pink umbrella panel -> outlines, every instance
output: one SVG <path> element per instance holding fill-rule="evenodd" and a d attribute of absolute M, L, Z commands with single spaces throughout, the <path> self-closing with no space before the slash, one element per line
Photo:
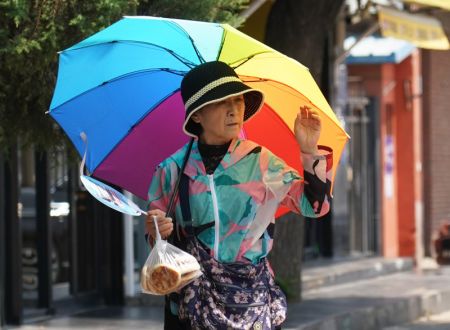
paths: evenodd
<path fill-rule="evenodd" d="M 146 200 L 149 186 L 156 168 L 158 164 L 188 142 L 189 138 L 182 130 L 185 114 L 180 92 L 176 92 L 160 104 L 139 123 L 129 133 L 115 148 L 94 171 L 93 176 L 121 187 Z M 244 124 L 244 128 L 241 135 L 266 147 L 283 159 L 292 167 L 301 170 L 300 151 L 294 136 L 292 132 L 278 115 L 269 107 L 266 103 L 261 110 L 250 120 Z"/>

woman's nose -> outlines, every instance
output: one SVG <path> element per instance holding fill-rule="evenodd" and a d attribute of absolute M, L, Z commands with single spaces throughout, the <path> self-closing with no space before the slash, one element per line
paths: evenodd
<path fill-rule="evenodd" d="M 230 103 L 228 109 L 227 114 L 228 116 L 232 116 L 236 115 L 237 111 L 238 111 L 238 107 L 234 103 Z"/>

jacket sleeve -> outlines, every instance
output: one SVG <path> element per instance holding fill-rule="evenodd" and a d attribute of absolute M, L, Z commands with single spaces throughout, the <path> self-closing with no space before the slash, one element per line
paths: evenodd
<path fill-rule="evenodd" d="M 332 152 L 331 148 L 319 146 L 320 155 L 301 154 L 302 162 L 304 170 L 303 177 L 295 170 L 287 165 L 280 159 L 269 152 L 267 163 L 267 168 L 264 174 L 264 180 L 267 188 L 268 198 L 276 198 L 280 204 L 285 206 L 296 213 L 300 213 L 305 216 L 315 218 L 323 216 L 329 211 L 331 198 L 330 192 L 331 186 Z"/>
<path fill-rule="evenodd" d="M 148 210 L 153 209 L 159 209 L 166 212 L 169 202 L 173 186 L 174 186 L 177 174 L 176 175 L 177 168 L 174 162 L 171 162 L 168 164 L 163 163 L 159 165 L 155 171 L 154 175 L 149 188 L 147 199 L 148 206 Z"/>
<path fill-rule="evenodd" d="M 159 209 L 165 212 L 167 209 L 170 197 L 170 192 L 172 191 L 173 181 L 174 176 L 172 172 L 173 172 L 173 166 L 168 165 L 160 164 L 155 171 L 149 189 L 147 197 L 147 210 L 155 209 Z M 153 246 L 153 241 L 154 240 L 150 239 L 150 245 Z M 148 237 L 148 234 L 146 231 L 145 235 L 146 241 Z"/>

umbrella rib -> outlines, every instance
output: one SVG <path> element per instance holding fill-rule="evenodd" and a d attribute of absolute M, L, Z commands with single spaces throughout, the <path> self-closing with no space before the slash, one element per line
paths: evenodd
<path fill-rule="evenodd" d="M 250 77 L 249 75 L 249 78 L 254 78 L 257 80 L 253 81 L 243 81 L 246 82 L 257 82 L 255 83 L 262 82 L 270 82 L 273 84 L 270 84 L 272 87 L 277 89 L 294 97 L 299 98 L 298 94 L 296 93 L 301 94 L 304 98 L 306 100 L 317 109 L 321 109 L 306 96 L 301 92 L 294 89 L 288 85 L 278 81 L 272 79 L 264 78 Z M 343 131 L 346 136 L 349 136 L 341 126 L 336 123 L 332 120 L 332 121 L 339 129 Z M 285 86 L 289 88 L 289 90 L 284 89 L 279 87 L 278 84 Z M 292 92 L 291 90 L 293 90 L 297 92 L 297 93 Z"/>
<path fill-rule="evenodd" d="M 135 71 L 115 77 L 109 80 L 103 82 L 81 93 L 74 96 L 60 104 L 56 107 L 52 109 L 49 110 L 50 113 L 56 109 L 77 98 L 96 89 L 114 81 L 119 80 L 126 77 L 141 73 L 156 71 L 163 71 L 167 72 L 181 76 L 184 76 L 186 72 L 184 71 L 175 70 L 168 68 L 153 68 L 155 69 L 151 69 L 141 70 Z"/>
<path fill-rule="evenodd" d="M 277 86 L 277 84 L 280 84 L 287 87 L 291 90 L 293 90 L 300 94 L 310 103 L 318 108 L 315 104 L 311 102 L 311 100 L 302 93 L 301 92 L 294 89 L 288 85 L 279 81 L 267 78 L 262 78 L 250 76 L 246 76 L 244 75 L 240 77 L 246 77 L 251 79 L 253 80 L 243 80 L 246 78 L 240 78 L 245 82 L 256 82 L 254 83 L 263 82 L 271 82 L 275 84 L 269 84 L 273 87 L 281 91 L 289 94 L 295 97 L 299 97 L 296 94 L 296 93 L 288 91 Z"/>
<path fill-rule="evenodd" d="M 264 51 L 260 52 L 254 53 L 248 56 L 234 61 L 234 62 L 228 64 L 231 66 L 235 69 L 239 68 L 241 66 L 250 60 L 254 57 L 261 54 L 270 53 L 275 53 L 271 51 Z M 235 66 L 233 66 L 235 63 L 240 63 Z"/>
<path fill-rule="evenodd" d="M 110 43 L 133 43 L 146 45 L 153 46 L 160 49 L 164 50 L 173 56 L 182 63 L 188 67 L 191 68 L 197 65 L 191 61 L 183 57 L 172 50 L 168 48 L 152 43 L 148 42 L 132 40 L 111 40 L 113 41 L 109 41 L 100 43 L 92 44 L 80 47 L 73 49 L 69 49 L 62 52 L 63 53 L 71 52 L 74 51 L 90 47 L 94 47 L 100 45 L 104 45 Z M 195 47 L 193 48 L 197 51 L 195 52 L 198 53 L 198 52 Z"/>
<path fill-rule="evenodd" d="M 222 38 L 219 51 L 218 50 L 216 60 L 219 60 L 219 58 L 222 52 L 226 37 L 227 32 L 228 33 L 226 29 L 224 29 L 221 25 L 221 27 L 223 31 Z"/>
<path fill-rule="evenodd" d="M 172 24 L 183 33 L 185 34 L 185 35 L 189 40 L 190 41 L 193 48 L 196 53 L 198 58 L 201 63 L 205 63 L 205 59 L 204 59 L 196 46 L 194 41 L 191 36 L 182 26 L 177 23 L 173 21 L 169 21 L 168 23 Z M 196 64 L 193 64 L 192 68 Z"/>
<path fill-rule="evenodd" d="M 235 62 L 227 63 L 231 66 L 233 66 L 233 64 L 241 62 L 240 64 L 232 68 L 234 68 L 235 69 L 242 65 L 251 59 L 255 56 L 260 54 L 269 53 L 275 53 L 272 51 L 262 51 L 260 52 L 254 53 L 248 56 L 234 61 Z M 226 29 L 223 29 L 224 31 L 222 38 L 221 44 L 220 46 L 220 50 L 218 51 L 217 60 L 219 59 L 223 49 L 226 37 L 226 36 L 228 32 Z"/>
<path fill-rule="evenodd" d="M 189 39 L 190 40 L 193 47 L 197 55 L 199 60 L 201 63 L 205 63 L 206 62 L 204 58 L 203 58 L 195 44 L 194 40 L 188 35 Z"/>
<path fill-rule="evenodd" d="M 235 62 L 227 63 L 235 69 L 244 64 L 254 57 L 261 54 L 268 53 L 275 53 L 272 51 L 263 51 L 255 53 L 254 53 L 248 56 L 234 61 Z M 220 49 L 218 52 L 217 59 L 216 57 L 217 61 L 219 59 L 223 49 L 226 37 L 226 36 L 228 32 L 226 29 L 223 29 L 224 31 L 222 38 Z M 232 65 L 236 63 L 240 63 L 236 66 L 234 66 Z"/>
<path fill-rule="evenodd" d="M 189 68 L 191 68 L 196 65 L 192 62 L 179 55 L 173 51 L 169 49 L 162 47 L 160 47 L 168 52 L 177 59 Z"/>
<path fill-rule="evenodd" d="M 118 76 L 106 81 L 95 87 L 94 88 L 107 84 L 126 77 L 141 73 L 156 71 L 163 71 L 167 72 L 181 76 L 185 76 L 186 71 L 174 70 L 175 69 L 165 68 L 155 68 L 151 69 L 145 69 L 129 72 L 125 74 Z"/>

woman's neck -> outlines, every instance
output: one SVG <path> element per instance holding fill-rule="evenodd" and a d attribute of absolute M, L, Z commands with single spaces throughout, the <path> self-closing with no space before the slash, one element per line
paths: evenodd
<path fill-rule="evenodd" d="M 221 161 L 227 152 L 232 141 L 230 141 L 224 144 L 218 145 L 214 145 L 206 144 L 201 141 L 199 141 L 198 145 L 198 149 L 202 158 L 206 173 L 209 174 L 213 174 L 215 170 L 219 165 Z"/>
<path fill-rule="evenodd" d="M 205 145 L 214 145 L 219 146 L 224 145 L 229 143 L 234 139 L 223 139 L 206 137 L 203 135 L 202 134 L 199 138 L 200 143 L 204 144 Z"/>

